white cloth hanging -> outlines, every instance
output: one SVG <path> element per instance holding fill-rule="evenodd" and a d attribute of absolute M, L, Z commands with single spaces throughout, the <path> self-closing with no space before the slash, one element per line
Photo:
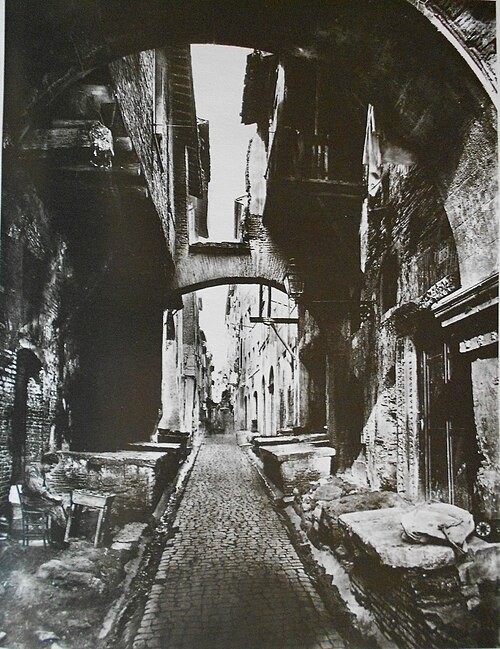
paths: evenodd
<path fill-rule="evenodd" d="M 366 129 L 363 156 L 363 163 L 367 168 L 367 176 L 368 194 L 374 197 L 380 190 L 383 171 L 382 166 L 382 155 L 380 143 L 380 136 L 376 129 L 375 114 L 373 105 L 369 104 L 368 107 Z"/>

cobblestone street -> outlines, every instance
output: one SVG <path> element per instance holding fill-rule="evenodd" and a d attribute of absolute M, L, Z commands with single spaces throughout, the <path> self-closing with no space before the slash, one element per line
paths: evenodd
<path fill-rule="evenodd" d="M 342 648 L 344 644 L 313 587 L 278 515 L 274 510 L 255 469 L 231 436 L 208 437 L 200 450 L 177 516 L 178 531 L 168 543 L 161 559 L 155 582 L 150 592 L 142 621 L 133 645 L 134 649 L 313 649 Z"/>

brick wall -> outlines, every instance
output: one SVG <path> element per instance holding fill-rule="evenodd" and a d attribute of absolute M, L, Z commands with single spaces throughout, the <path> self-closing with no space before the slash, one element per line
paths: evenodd
<path fill-rule="evenodd" d="M 174 246 L 173 215 L 174 209 L 171 198 L 171 192 L 173 180 L 171 173 L 172 169 L 171 157 L 167 157 L 167 138 L 164 138 L 162 145 L 157 149 L 153 139 L 153 100 L 155 65 L 155 54 L 153 49 L 119 59 L 110 65 L 110 71 L 125 126 L 141 163 L 141 168 L 144 174 L 154 204 L 162 225 L 163 231 L 171 254 Z"/>
<path fill-rule="evenodd" d="M 65 363 L 71 368 L 73 360 L 62 351 L 58 333 L 62 286 L 69 271 L 67 249 L 63 238 L 54 225 L 54 214 L 44 205 L 36 188 L 25 169 L 8 159 L 6 163 L 9 173 L 5 175 L 3 185 L 2 250 L 2 279 L 0 339 L 0 502 L 5 500 L 11 479 L 16 417 L 19 413 L 19 405 L 15 405 L 16 379 L 20 379 L 20 359 L 23 353 L 35 366 L 26 380 L 25 388 L 18 387 L 18 399 L 25 402 L 25 440 L 22 451 L 26 460 L 38 460 L 43 449 L 47 448 L 55 431 L 55 416 L 57 404 L 60 369 Z"/>
<path fill-rule="evenodd" d="M 2 370 L 0 374 L 0 438 L 0 502 L 4 501 L 9 490 L 12 467 L 12 459 L 10 447 L 10 424 L 11 416 L 14 400 L 14 391 L 16 368 L 16 355 L 14 351 L 2 348 L 1 361 Z M 2 333 L 6 330 L 2 327 Z"/>
<path fill-rule="evenodd" d="M 51 471 L 46 480 L 55 492 L 69 495 L 73 489 L 84 489 L 101 493 L 112 493 L 116 494 L 111 513 L 111 524 L 137 520 L 147 521 L 164 490 L 174 479 L 179 463 L 179 457 L 175 454 L 152 452 L 121 451 L 114 453 L 91 453 L 59 452 L 59 462 Z"/>
<path fill-rule="evenodd" d="M 358 600 L 372 612 L 381 629 L 401 647 L 419 649 L 423 647 L 432 648 L 472 647 L 476 646 L 479 629 L 478 623 L 468 611 L 466 598 L 462 592 L 459 576 L 455 567 L 445 568 L 429 572 L 414 570 L 393 569 L 379 565 L 375 559 L 364 555 L 354 560 L 354 567 L 351 577 L 352 588 Z"/>

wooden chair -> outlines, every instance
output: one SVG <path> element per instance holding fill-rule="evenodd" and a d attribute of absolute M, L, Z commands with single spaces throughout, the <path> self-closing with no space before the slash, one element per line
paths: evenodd
<path fill-rule="evenodd" d="M 22 485 L 16 485 L 18 494 L 22 518 L 22 546 L 28 546 L 30 540 L 43 540 L 44 547 L 47 547 L 47 543 L 50 539 L 50 517 L 48 513 L 31 505 L 26 504 L 22 492 Z"/>

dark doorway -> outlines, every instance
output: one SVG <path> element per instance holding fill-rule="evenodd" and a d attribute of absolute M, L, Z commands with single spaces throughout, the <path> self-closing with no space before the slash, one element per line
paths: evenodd
<path fill-rule="evenodd" d="M 26 461 L 26 451 L 28 431 L 28 383 L 31 378 L 36 378 L 40 371 L 42 366 L 39 360 L 31 350 L 27 349 L 20 349 L 17 354 L 17 370 L 16 374 L 14 400 L 11 423 L 12 479 L 12 483 L 21 481 Z"/>
<path fill-rule="evenodd" d="M 420 471 L 423 491 L 426 499 L 447 502 L 471 510 L 473 505 L 472 498 L 474 477 L 478 467 L 479 459 L 474 426 L 470 366 L 458 351 L 456 345 L 437 339 L 428 342 L 420 355 L 420 394 L 421 412 Z"/>

